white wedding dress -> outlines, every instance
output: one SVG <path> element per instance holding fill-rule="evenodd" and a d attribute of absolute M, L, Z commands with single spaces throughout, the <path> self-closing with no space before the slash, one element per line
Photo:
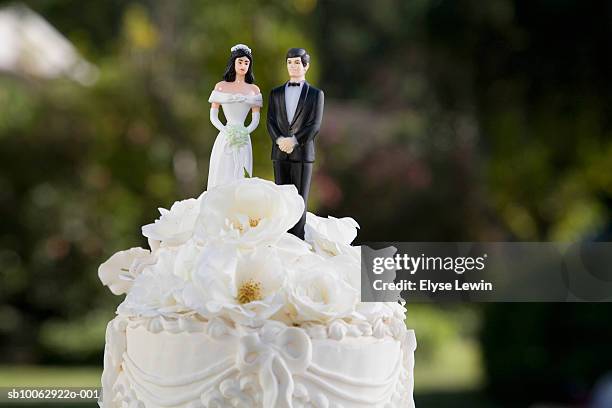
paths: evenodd
<path fill-rule="evenodd" d="M 221 105 L 227 121 L 224 129 L 218 135 L 214 143 L 210 159 L 207 190 L 219 185 L 244 177 L 244 169 L 252 176 L 252 149 L 250 135 L 246 135 L 246 143 L 240 146 L 232 145 L 231 129 L 240 129 L 245 133 L 244 122 L 253 105 L 261 107 L 263 103 L 261 93 L 249 95 L 238 93 L 229 93 L 213 90 L 208 101 L 212 103 L 217 103 Z"/>

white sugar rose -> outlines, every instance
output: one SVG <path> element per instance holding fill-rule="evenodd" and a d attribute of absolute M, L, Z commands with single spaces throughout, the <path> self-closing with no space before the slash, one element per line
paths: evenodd
<path fill-rule="evenodd" d="M 311 244 L 317 253 L 323 254 L 329 256 L 335 256 L 351 250 L 350 244 L 357 236 L 358 223 L 352 217 L 337 218 L 330 216 L 327 218 L 320 217 L 312 213 L 308 212 L 306 216 L 305 235 L 305 240 Z"/>
<path fill-rule="evenodd" d="M 192 237 L 200 209 L 200 199 L 194 199 L 193 198 L 175 202 L 169 210 L 163 208 L 159 208 L 161 217 L 151 224 L 146 225 L 142 227 L 142 234 L 151 240 L 156 241 L 161 241 L 163 245 L 170 246 L 177 246 L 182 244 L 187 241 Z"/>
<path fill-rule="evenodd" d="M 159 249 L 161 245 L 161 241 L 149 238 L 147 239 L 151 252 L 155 252 L 158 248 Z"/>
<path fill-rule="evenodd" d="M 305 256 L 310 257 L 313 253 L 310 245 L 306 242 L 292 234 L 288 233 L 284 233 L 278 241 L 273 245 L 283 265 L 290 267 L 300 259 Z"/>
<path fill-rule="evenodd" d="M 198 220 L 197 233 L 200 238 L 207 240 L 217 240 L 234 243 L 243 248 L 251 248 L 261 244 L 272 244 L 280 239 L 282 235 L 297 223 L 304 211 L 304 202 L 293 185 L 277 185 L 270 181 L 257 178 L 244 178 L 217 187 L 207 192 L 202 198 L 200 215 Z"/>
<path fill-rule="evenodd" d="M 393 302 L 359 302 L 352 317 L 358 320 L 364 320 L 372 323 L 381 318 L 399 318 L 402 322 L 405 318 L 404 313 L 405 309 L 397 303 Z"/>
<path fill-rule="evenodd" d="M 192 272 L 191 281 L 187 283 L 183 291 L 182 295 L 184 303 L 190 308 L 194 310 L 198 310 L 202 315 L 209 317 L 213 316 L 219 312 L 218 304 L 233 296 L 233 289 L 235 285 L 235 271 L 238 263 L 239 251 L 235 246 L 219 244 L 208 244 L 203 249 Z"/>
<path fill-rule="evenodd" d="M 116 295 L 120 295 L 129 292 L 133 284 L 133 280 L 142 272 L 145 267 L 153 264 L 155 260 L 150 251 L 138 247 L 127 250 L 118 252 L 113 255 L 98 268 L 98 275 L 103 285 L 108 286 L 112 293 Z"/>
<path fill-rule="evenodd" d="M 299 322 L 313 321 L 325 323 L 331 320 L 348 316 L 353 312 L 359 296 L 358 291 L 349 285 L 341 276 L 345 273 L 336 269 L 343 265 L 333 265 L 325 260 L 303 269 L 295 269 L 290 271 L 287 290 L 294 321 Z"/>
<path fill-rule="evenodd" d="M 175 315 L 188 310 L 180 303 L 180 294 L 183 289 L 185 282 L 179 277 L 170 273 L 159 273 L 151 269 L 147 269 L 135 279 L 133 286 L 123 303 L 118 308 L 118 312 L 121 314 L 146 316 L 147 317 L 159 315 Z"/>
<path fill-rule="evenodd" d="M 358 257 L 354 256 L 354 254 L 342 254 L 334 257 L 328 258 L 325 261 L 338 277 L 342 279 L 358 292 L 361 290 L 361 265 Z M 351 247 L 355 248 L 359 249 L 359 247 Z"/>
<path fill-rule="evenodd" d="M 198 260 L 204 250 L 195 240 L 191 240 L 186 243 L 177 249 L 172 267 L 172 272 L 176 275 L 187 281 L 191 280 L 193 272 L 197 265 Z"/>
<path fill-rule="evenodd" d="M 262 248 L 247 254 L 236 252 L 231 256 L 219 256 L 219 252 L 213 255 L 211 260 L 202 255 L 202 263 L 193 276 L 193 282 L 187 286 L 183 292 L 183 298 L 186 305 L 207 317 L 222 316 L 246 325 L 258 325 L 278 311 L 285 303 L 283 294 L 281 290 L 285 279 L 281 262 L 272 250 Z M 228 262 L 227 259 L 235 259 L 235 262 Z"/>
<path fill-rule="evenodd" d="M 176 247 L 162 247 L 154 252 L 154 262 L 148 264 L 146 269 L 155 273 L 162 274 L 173 274 L 186 281 L 190 280 L 194 269 L 197 266 L 198 260 L 204 248 L 193 239 L 180 246 Z"/>

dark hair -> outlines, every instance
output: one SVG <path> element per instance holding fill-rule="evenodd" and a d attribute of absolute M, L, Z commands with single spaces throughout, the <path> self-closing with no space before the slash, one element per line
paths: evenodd
<path fill-rule="evenodd" d="M 286 59 L 300 57 L 302 64 L 304 67 L 309 64 L 310 60 L 310 56 L 305 49 L 301 48 L 292 48 L 287 51 Z"/>
<path fill-rule="evenodd" d="M 250 84 L 254 83 L 253 64 L 253 59 L 251 54 L 245 49 L 240 48 L 232 51 L 226 67 L 225 71 L 223 75 L 223 79 L 227 82 L 234 82 L 236 78 L 235 61 L 238 58 L 242 57 L 246 57 L 250 60 L 249 66 L 247 72 L 245 76 L 245 82 Z"/>

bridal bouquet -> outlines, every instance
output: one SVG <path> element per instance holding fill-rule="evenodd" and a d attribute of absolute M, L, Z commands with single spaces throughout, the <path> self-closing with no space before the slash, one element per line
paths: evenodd
<path fill-rule="evenodd" d="M 243 125 L 236 124 L 232 125 L 227 125 L 225 129 L 226 136 L 228 141 L 228 146 L 234 149 L 238 149 L 242 147 L 247 145 L 249 140 L 249 134 L 246 128 Z"/>

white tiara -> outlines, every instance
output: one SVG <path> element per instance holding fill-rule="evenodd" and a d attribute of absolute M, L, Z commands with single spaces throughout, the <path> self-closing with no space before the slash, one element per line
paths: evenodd
<path fill-rule="evenodd" d="M 248 53 L 251 54 L 251 50 L 247 45 L 243 44 L 236 44 L 238 45 L 234 45 L 231 49 L 231 52 L 235 52 L 235 51 L 240 49 L 244 50 Z"/>

